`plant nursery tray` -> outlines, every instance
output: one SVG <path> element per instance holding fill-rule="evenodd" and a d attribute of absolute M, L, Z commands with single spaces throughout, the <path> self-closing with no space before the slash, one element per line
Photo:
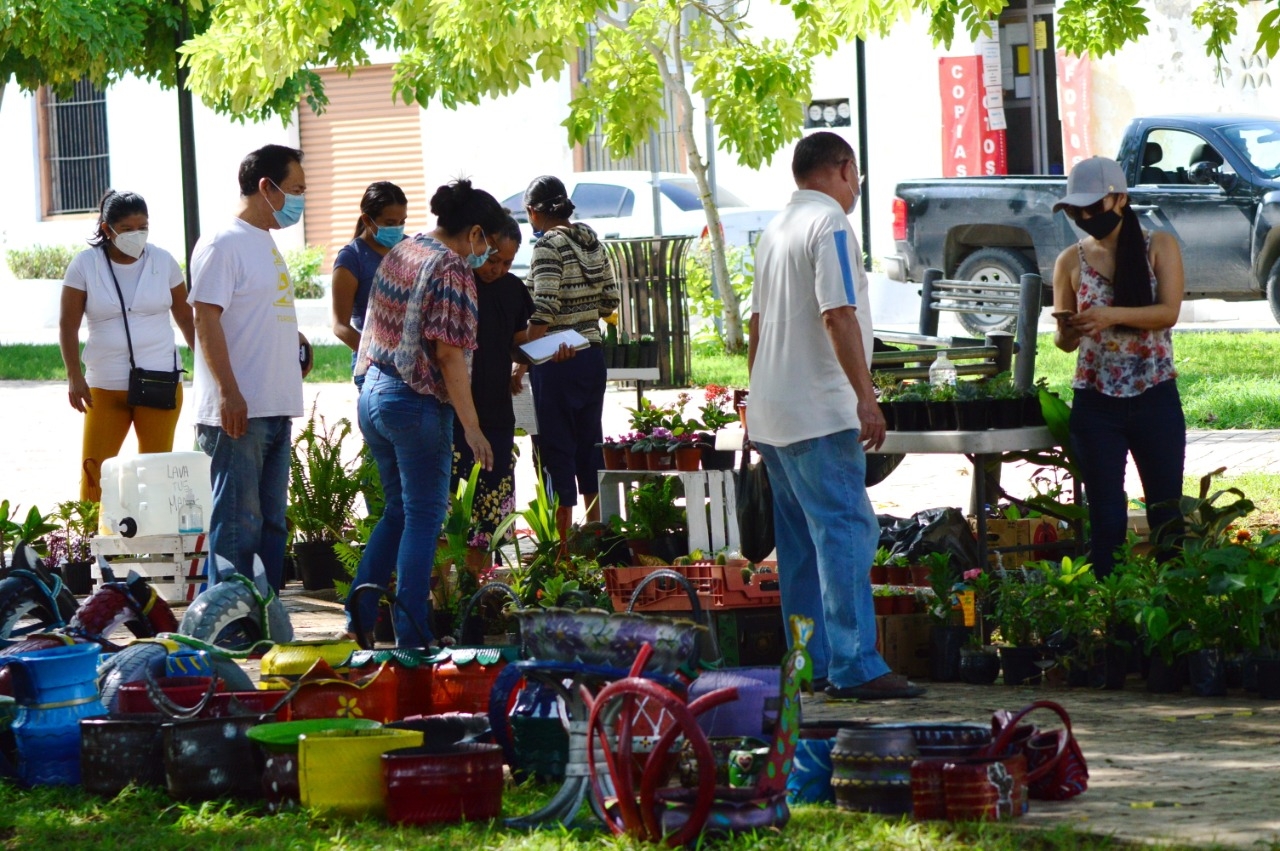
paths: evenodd
<path fill-rule="evenodd" d="M 782 598 L 777 585 L 776 564 L 765 562 L 760 564 L 773 568 L 775 575 L 756 573 L 749 584 L 743 577 L 742 570 L 746 565 L 746 561 L 736 561 L 723 565 L 703 562 L 686 565 L 607 568 L 604 572 L 607 587 L 615 611 L 626 611 L 634 591 L 643 579 L 655 570 L 670 569 L 682 574 L 690 583 L 704 609 L 714 610 L 779 606 Z M 634 607 L 635 612 L 676 611 L 690 611 L 691 603 L 685 590 L 677 582 L 657 580 L 645 586 Z"/>

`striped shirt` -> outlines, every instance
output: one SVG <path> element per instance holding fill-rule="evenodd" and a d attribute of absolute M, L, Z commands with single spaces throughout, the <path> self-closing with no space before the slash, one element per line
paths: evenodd
<path fill-rule="evenodd" d="M 535 242 L 529 277 L 532 287 L 535 310 L 531 321 L 548 326 L 547 333 L 573 329 L 592 343 L 601 343 L 599 320 L 615 311 L 619 303 L 618 289 L 606 251 L 591 228 L 580 222 L 570 226 L 552 229 Z"/>
<path fill-rule="evenodd" d="M 373 280 L 354 374 L 363 376 L 371 363 L 393 366 L 403 381 L 418 393 L 433 396 L 446 404 L 449 400 L 443 374 L 432 356 L 436 340 L 464 350 L 469 370 L 472 352 L 476 347 L 478 309 L 474 275 L 461 258 L 431 236 L 420 234 L 397 245 L 383 259 Z"/>

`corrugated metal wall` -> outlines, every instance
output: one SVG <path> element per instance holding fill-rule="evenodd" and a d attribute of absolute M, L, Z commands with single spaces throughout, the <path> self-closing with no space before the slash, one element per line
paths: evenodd
<path fill-rule="evenodd" d="M 320 70 L 330 102 L 324 114 L 316 116 L 304 102 L 300 107 L 300 143 L 304 154 L 307 188 L 305 237 L 308 244 L 325 246 L 324 274 L 328 274 L 337 251 L 352 239 L 359 213 L 359 203 L 366 187 L 374 181 L 388 180 L 403 188 L 409 202 L 409 233 L 421 228 L 426 220 L 428 199 L 425 191 L 419 107 L 391 100 L 392 66 L 359 68 L 350 76 L 333 69 Z"/>

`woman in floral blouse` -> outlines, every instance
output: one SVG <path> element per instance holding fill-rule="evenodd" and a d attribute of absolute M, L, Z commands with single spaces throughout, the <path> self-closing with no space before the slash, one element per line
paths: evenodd
<path fill-rule="evenodd" d="M 1171 331 L 1178 318 L 1184 286 L 1182 259 L 1176 240 L 1168 231 L 1145 232 L 1129 202 L 1124 172 L 1114 160 L 1095 156 L 1076 165 L 1070 174 L 1066 195 L 1053 209 L 1061 209 L 1086 236 L 1058 256 L 1054 272 L 1055 343 L 1061 350 L 1078 352 L 1070 430 L 1089 505 L 1092 562 L 1097 576 L 1112 572 L 1115 550 L 1124 542 L 1127 517 L 1125 490 L 1126 456 L 1131 453 L 1141 479 L 1150 527 L 1155 530 L 1181 517 L 1175 501 L 1181 496 L 1185 451 L 1185 420 L 1176 383 Z"/>

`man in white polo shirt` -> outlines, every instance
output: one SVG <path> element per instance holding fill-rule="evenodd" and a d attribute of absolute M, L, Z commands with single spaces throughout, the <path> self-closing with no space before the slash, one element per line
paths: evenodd
<path fill-rule="evenodd" d="M 750 403 L 747 409 L 749 436 L 764 458 L 773 489 L 775 529 L 783 614 L 813 618 L 816 633 L 809 644 L 815 681 L 834 699 L 877 699 L 919 697 L 925 690 L 892 672 L 875 648 L 876 633 L 869 570 L 879 537 L 879 526 L 865 489 L 866 448 L 879 448 L 885 437 L 885 422 L 875 397 L 869 369 L 873 342 L 868 290 L 857 239 L 848 221 L 859 196 L 859 179 L 853 148 L 837 134 L 820 131 L 801 140 L 794 152 L 792 168 L 798 190 L 765 230 L 757 247 L 749 343 Z"/>

